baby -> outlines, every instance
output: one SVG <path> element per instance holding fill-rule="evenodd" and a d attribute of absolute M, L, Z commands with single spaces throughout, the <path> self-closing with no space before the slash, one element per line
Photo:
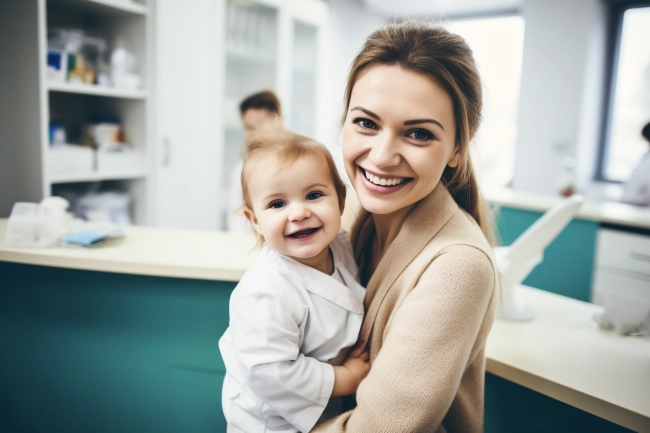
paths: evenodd
<path fill-rule="evenodd" d="M 329 152 L 325 147 L 307 138 L 288 131 L 263 128 L 251 134 L 247 142 L 249 151 L 241 176 L 245 215 L 265 246 L 259 256 L 232 293 L 229 307 L 230 325 L 218 344 L 227 370 L 224 381 L 222 399 L 229 432 L 309 432 L 315 424 L 341 412 L 341 400 L 336 397 L 352 394 L 369 371 L 368 354 L 359 349 L 347 354 L 357 339 L 364 314 L 363 299 L 366 291 L 358 282 L 358 272 L 349 241 L 343 233 L 339 233 L 346 191 Z"/>

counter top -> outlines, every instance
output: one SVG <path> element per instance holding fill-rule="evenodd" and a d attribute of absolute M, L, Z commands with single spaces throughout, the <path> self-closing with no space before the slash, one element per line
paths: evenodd
<path fill-rule="evenodd" d="M 610 331 L 604 331 L 594 328 L 589 321 L 596 312 L 602 311 L 602 307 L 532 288 L 521 286 L 516 291 L 532 308 L 537 316 L 533 321 L 522 323 L 496 320 L 489 337 L 486 350 L 487 362 L 486 371 L 635 431 L 650 432 L 650 338 L 622 337 Z"/>
<path fill-rule="evenodd" d="M 40 248 L 11 248 L 4 245 L 4 239 L 7 223 L 7 219 L 0 219 L 0 261 L 86 270 L 157 276 L 228 281 L 239 281 L 256 256 L 258 251 L 254 247 L 257 239 L 251 234 L 233 234 L 221 232 L 190 230 L 179 230 L 137 226 L 124 227 L 125 235 L 124 239 L 115 244 L 94 248 L 62 247 Z"/>
<path fill-rule="evenodd" d="M 635 206 L 617 202 L 605 201 L 586 200 L 577 215 L 578 218 L 598 221 L 611 224 L 650 229 L 650 208 Z M 533 193 L 508 189 L 486 190 L 485 197 L 491 203 L 498 206 L 504 206 L 528 210 L 545 212 L 561 201 L 562 197 L 552 195 Z"/>

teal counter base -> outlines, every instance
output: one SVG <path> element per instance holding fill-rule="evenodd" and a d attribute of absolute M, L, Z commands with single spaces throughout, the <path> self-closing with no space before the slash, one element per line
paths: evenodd
<path fill-rule="evenodd" d="M 0 432 L 90 432 L 225 433 L 225 421 L 221 408 L 221 388 L 225 370 L 218 349 L 218 341 L 228 325 L 228 302 L 234 283 L 213 281 L 153 277 L 62 269 L 0 262 L 1 281 L 0 298 Z"/>
<path fill-rule="evenodd" d="M 218 349 L 218 341 L 228 325 L 228 302 L 234 283 L 83 271 L 0 262 L 0 402 L 0 432 L 132 433 L 225 433 L 226 427 L 221 408 L 221 388 L 225 370 Z M 628 432 L 624 428 L 487 373 L 486 384 L 486 433 L 536 432 Z"/>
<path fill-rule="evenodd" d="M 544 395 L 494 375 L 487 372 L 485 390 L 485 433 L 629 433 L 633 431 Z"/>

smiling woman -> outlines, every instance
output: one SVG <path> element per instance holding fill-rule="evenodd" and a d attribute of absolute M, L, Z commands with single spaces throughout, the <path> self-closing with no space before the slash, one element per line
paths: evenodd
<path fill-rule="evenodd" d="M 498 281 L 491 250 L 491 218 L 478 189 L 469 154 L 469 144 L 480 125 L 482 98 L 481 81 L 470 49 L 461 37 L 423 22 L 410 21 L 386 26 L 371 34 L 352 64 L 344 101 L 343 152 L 345 167 L 363 209 L 350 233 L 363 284 L 367 284 L 364 321 L 359 338 L 370 351 L 371 371 L 359 386 L 356 396 L 357 408 L 315 427 L 314 432 L 364 432 L 387 431 L 412 432 L 448 431 L 479 432 L 483 430 L 484 348 L 493 318 Z"/>

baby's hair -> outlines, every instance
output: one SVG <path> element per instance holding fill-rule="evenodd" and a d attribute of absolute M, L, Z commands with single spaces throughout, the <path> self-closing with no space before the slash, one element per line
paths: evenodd
<path fill-rule="evenodd" d="M 331 154 L 325 146 L 307 137 L 278 127 L 271 123 L 266 123 L 253 131 L 247 136 L 246 143 L 247 153 L 241 175 L 242 193 L 245 207 L 251 210 L 253 209 L 248 188 L 248 181 L 253 171 L 255 163 L 259 162 L 260 158 L 275 157 L 280 164 L 291 164 L 301 158 L 308 156 L 314 156 L 321 159 L 327 164 L 337 196 L 340 210 L 344 209 L 346 194 L 346 187 L 341 179 Z"/>

